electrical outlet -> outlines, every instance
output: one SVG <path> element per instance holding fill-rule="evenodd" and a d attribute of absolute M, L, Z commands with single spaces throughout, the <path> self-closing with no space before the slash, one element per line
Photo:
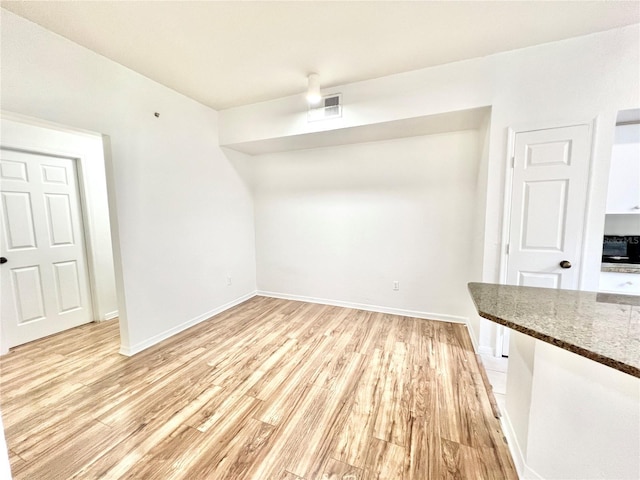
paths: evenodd
<path fill-rule="evenodd" d="M 228 275 L 226 276 L 227 286 L 231 286 L 232 284 L 232 279 L 231 275 Z"/>
<path fill-rule="evenodd" d="M 393 284 L 393 289 L 394 291 L 398 291 L 399 289 L 399 281 L 394 281 Z"/>

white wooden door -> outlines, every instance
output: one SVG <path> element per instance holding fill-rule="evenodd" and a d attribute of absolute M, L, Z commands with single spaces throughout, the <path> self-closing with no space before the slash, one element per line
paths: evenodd
<path fill-rule="evenodd" d="M 586 125 L 572 126 L 516 133 L 515 137 L 507 264 L 507 284 L 551 288 L 578 289 L 590 160 L 590 127 Z"/>
<path fill-rule="evenodd" d="M 6 262 L 0 265 L 0 291 L 3 343 L 9 348 L 92 321 L 80 201 L 75 161 L 70 159 L 6 150 L 0 151 L 0 177 L 2 229 L 0 251 Z"/>

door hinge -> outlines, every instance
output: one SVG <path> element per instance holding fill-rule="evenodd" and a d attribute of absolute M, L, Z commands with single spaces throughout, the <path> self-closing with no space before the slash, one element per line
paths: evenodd
<path fill-rule="evenodd" d="M 507 244 L 506 247 L 506 254 L 509 255 L 510 253 L 510 244 Z"/>
<path fill-rule="evenodd" d="M 515 156 L 512 156 L 511 159 L 511 168 L 514 168 L 515 166 Z"/>

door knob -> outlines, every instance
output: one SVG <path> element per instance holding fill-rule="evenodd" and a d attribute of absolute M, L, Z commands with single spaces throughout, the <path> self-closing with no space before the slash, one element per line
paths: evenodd
<path fill-rule="evenodd" d="M 8 263 L 6 262 L 8 261 L 6 257 L 0 257 L 0 264 Z"/>
<path fill-rule="evenodd" d="M 568 269 L 572 266 L 570 261 L 566 260 L 564 260 L 559 263 L 560 267 L 564 269 Z"/>

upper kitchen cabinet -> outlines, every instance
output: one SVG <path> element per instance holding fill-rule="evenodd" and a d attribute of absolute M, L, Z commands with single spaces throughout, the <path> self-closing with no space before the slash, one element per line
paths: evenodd
<path fill-rule="evenodd" d="M 616 132 L 615 143 L 613 147 L 606 210 L 606 214 L 640 214 L 640 123 L 631 123 L 629 124 L 620 124 L 616 126 Z"/>

